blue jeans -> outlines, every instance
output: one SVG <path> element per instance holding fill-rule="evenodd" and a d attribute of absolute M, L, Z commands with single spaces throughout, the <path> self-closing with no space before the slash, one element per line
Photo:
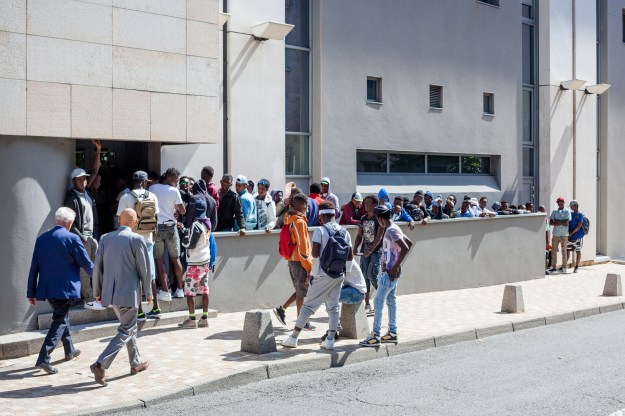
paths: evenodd
<path fill-rule="evenodd" d="M 360 262 L 360 266 L 365 279 L 367 290 L 369 294 L 371 285 L 377 290 L 378 286 L 377 278 L 380 273 L 381 257 L 381 252 L 374 252 L 368 257 L 362 256 Z"/>
<path fill-rule="evenodd" d="M 380 336 L 383 310 L 385 301 L 388 307 L 389 322 L 388 327 L 389 332 L 397 334 L 396 305 L 396 299 L 397 287 L 399 275 L 395 280 L 391 282 L 390 277 L 387 272 L 383 272 L 378 279 L 378 286 L 376 295 L 374 301 L 374 316 L 373 331 L 375 335 Z"/>
<path fill-rule="evenodd" d="M 358 304 L 362 302 L 364 298 L 364 294 L 359 292 L 358 290 L 351 286 L 343 286 L 341 290 L 339 302 L 347 304 Z"/>

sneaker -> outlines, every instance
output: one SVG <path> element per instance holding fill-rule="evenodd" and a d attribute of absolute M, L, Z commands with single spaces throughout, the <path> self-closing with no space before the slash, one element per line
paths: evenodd
<path fill-rule="evenodd" d="M 298 339 L 293 337 L 294 336 L 289 336 L 288 338 L 283 341 L 282 341 L 281 345 L 284 347 L 291 348 L 296 348 L 298 343 Z"/>
<path fill-rule="evenodd" d="M 322 336 L 321 341 L 322 341 L 326 340 L 328 335 L 328 331 L 326 331 L 326 333 Z M 340 337 L 339 334 L 339 332 L 336 332 L 335 335 L 335 341 L 338 341 Z"/>
<path fill-rule="evenodd" d="M 552 273 L 556 272 L 557 271 L 556 268 L 551 268 L 547 270 L 547 272 Z"/>
<path fill-rule="evenodd" d="M 101 302 L 96 301 L 98 300 L 94 300 L 90 302 L 85 302 L 84 307 L 85 309 L 96 310 L 102 310 L 107 309 L 102 306 Z"/>
<path fill-rule="evenodd" d="M 573 273 L 577 273 L 579 268 L 579 266 L 576 266 L 573 271 Z"/>
<path fill-rule="evenodd" d="M 146 313 L 144 312 L 140 312 L 142 313 L 138 313 L 137 318 L 138 321 L 145 321 L 146 319 Z"/>
<path fill-rule="evenodd" d="M 371 332 L 369 336 L 359 343 L 359 345 L 367 347 L 378 347 L 382 344 L 381 343 L 380 337 Z"/>
<path fill-rule="evenodd" d="M 203 318 L 199 320 L 198 325 L 197 323 L 198 328 L 208 328 L 209 326 L 208 319 L 205 319 Z"/>
<path fill-rule="evenodd" d="M 367 304 L 365 307 L 365 312 L 367 316 L 370 316 L 374 315 L 374 311 L 370 304 Z"/>
<path fill-rule="evenodd" d="M 145 314 L 147 318 L 154 319 L 160 319 L 161 315 L 161 309 L 159 308 L 155 308 L 157 309 L 153 309 Z"/>
<path fill-rule="evenodd" d="M 303 328 L 305 330 L 312 331 L 316 330 L 316 326 L 309 324 L 311 323 L 306 323 Z"/>
<path fill-rule="evenodd" d="M 65 356 L 65 361 L 70 361 L 79 357 L 81 353 L 81 350 L 79 349 L 75 349 L 73 353 L 67 354 Z"/>
<path fill-rule="evenodd" d="M 386 332 L 388 333 L 381 337 L 381 342 L 384 343 L 396 343 L 398 342 L 398 338 L 396 333 L 388 332 Z"/>
<path fill-rule="evenodd" d="M 159 289 L 157 295 L 157 299 L 160 301 L 171 301 L 172 299 L 171 293 Z"/>
<path fill-rule="evenodd" d="M 182 289 L 177 289 L 174 294 L 173 297 L 174 298 L 183 298 L 185 297 L 184 292 Z"/>
<path fill-rule="evenodd" d="M 198 321 L 190 318 L 186 318 L 182 323 L 178 324 L 179 329 L 180 328 L 187 329 L 195 329 L 198 327 L 197 322 Z"/>
<path fill-rule="evenodd" d="M 333 350 L 335 341 L 334 339 L 332 340 L 326 338 L 325 341 L 324 339 L 320 345 L 320 347 L 323 349 L 329 350 Z"/>
<path fill-rule="evenodd" d="M 567 268 L 564 268 L 560 269 L 560 270 L 562 274 L 566 274 L 568 273 L 568 269 Z"/>
<path fill-rule="evenodd" d="M 285 310 L 283 306 L 279 306 L 279 307 L 273 309 L 273 311 L 277 319 L 282 325 L 286 325 L 286 317 Z"/>

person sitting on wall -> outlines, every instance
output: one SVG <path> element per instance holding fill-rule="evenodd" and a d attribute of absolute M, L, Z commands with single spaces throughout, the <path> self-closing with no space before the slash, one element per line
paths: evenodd
<path fill-rule="evenodd" d="M 407 222 L 411 230 L 415 229 L 414 228 L 414 222 L 408 213 L 404 210 L 403 205 L 403 196 L 398 196 L 394 198 L 393 208 L 391 216 L 391 220 L 394 222 Z"/>
<path fill-rule="evenodd" d="M 350 202 L 346 203 L 341 209 L 342 214 L 338 225 L 358 225 L 363 213 L 361 207 L 363 199 L 360 193 L 356 192 L 352 195 Z"/>
<path fill-rule="evenodd" d="M 470 207 L 470 200 L 463 200 L 461 207 L 461 208 L 457 213 L 457 218 L 474 218 L 474 214 L 471 212 Z"/>
<path fill-rule="evenodd" d="M 431 219 L 430 214 L 423 205 L 423 190 L 417 190 L 414 195 L 412 200 L 408 205 L 404 204 L 404 207 L 414 221 L 423 225 L 427 225 L 428 221 Z"/>
<path fill-rule="evenodd" d="M 435 199 L 432 203 L 432 209 L 433 219 L 436 220 L 440 220 L 449 219 L 449 216 L 443 213 L 441 208 L 440 206 L 441 202 L 439 199 Z"/>
<path fill-rule="evenodd" d="M 494 217 L 498 215 L 493 211 L 487 208 L 488 199 L 486 196 L 482 196 L 479 200 L 478 206 L 476 208 L 479 217 Z"/>
<path fill-rule="evenodd" d="M 513 213 L 509 205 L 509 202 L 505 200 L 502 200 L 500 203 L 500 207 L 498 211 L 497 212 L 498 215 L 512 215 Z"/>
<path fill-rule="evenodd" d="M 453 194 L 448 196 L 445 202 L 445 205 L 443 209 L 443 213 L 449 216 L 449 218 L 455 218 L 456 214 L 455 205 L 457 201 L 456 197 Z"/>

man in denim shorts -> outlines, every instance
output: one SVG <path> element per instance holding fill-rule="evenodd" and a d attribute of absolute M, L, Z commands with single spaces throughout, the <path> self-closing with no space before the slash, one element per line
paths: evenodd
<path fill-rule="evenodd" d="M 166 245 L 169 257 L 173 267 L 178 288 L 173 297 L 180 298 L 184 297 L 182 278 L 183 271 L 180 259 L 180 242 L 177 230 L 177 216 L 180 217 L 186 212 L 180 193 L 177 187 L 180 173 L 176 168 L 170 168 L 165 172 L 163 183 L 152 185 L 148 190 L 155 194 L 158 202 L 159 214 L 157 220 L 157 230 L 156 239 L 154 247 L 154 257 L 156 261 L 158 274 L 162 286 L 168 284 L 167 273 L 163 259 L 165 248 Z M 161 287 L 157 296 L 158 300 L 167 301 L 171 301 L 171 295 L 168 287 Z"/>

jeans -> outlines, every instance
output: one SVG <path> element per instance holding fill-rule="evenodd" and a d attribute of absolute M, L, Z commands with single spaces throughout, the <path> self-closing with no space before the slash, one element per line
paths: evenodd
<path fill-rule="evenodd" d="M 343 286 L 340 294 L 339 303 L 350 304 L 357 304 L 361 303 L 364 299 L 364 294 L 359 291 L 351 286 Z"/>
<path fill-rule="evenodd" d="M 383 272 L 378 279 L 378 286 L 376 295 L 374 301 L 374 315 L 373 332 L 380 337 L 382 316 L 385 300 L 388 307 L 389 322 L 388 327 L 389 332 L 397 334 L 396 305 L 396 299 L 397 287 L 399 276 L 393 281 L 390 280 L 390 277 L 387 272 Z"/>
<path fill-rule="evenodd" d="M 325 275 L 323 276 L 315 276 L 311 278 L 310 284 L 307 295 L 305 299 L 296 323 L 295 327 L 303 328 L 310 318 L 319 308 L 324 302 L 329 319 L 329 330 L 336 331 L 339 321 L 339 301 L 341 289 L 345 277 L 335 278 Z"/>
<path fill-rule="evenodd" d="M 373 252 L 369 257 L 362 256 L 360 261 L 360 265 L 365 279 L 367 290 L 369 294 L 371 285 L 377 290 L 378 288 L 378 277 L 380 273 L 381 257 L 381 252 Z"/>
<path fill-rule="evenodd" d="M 43 363 L 50 364 L 50 355 L 57 345 L 60 340 L 63 344 L 65 355 L 71 354 L 75 352 L 70 333 L 69 310 L 71 306 L 76 302 L 72 299 L 48 299 L 48 303 L 52 306 L 53 310 L 52 324 L 48 331 L 37 360 L 36 365 Z"/>

